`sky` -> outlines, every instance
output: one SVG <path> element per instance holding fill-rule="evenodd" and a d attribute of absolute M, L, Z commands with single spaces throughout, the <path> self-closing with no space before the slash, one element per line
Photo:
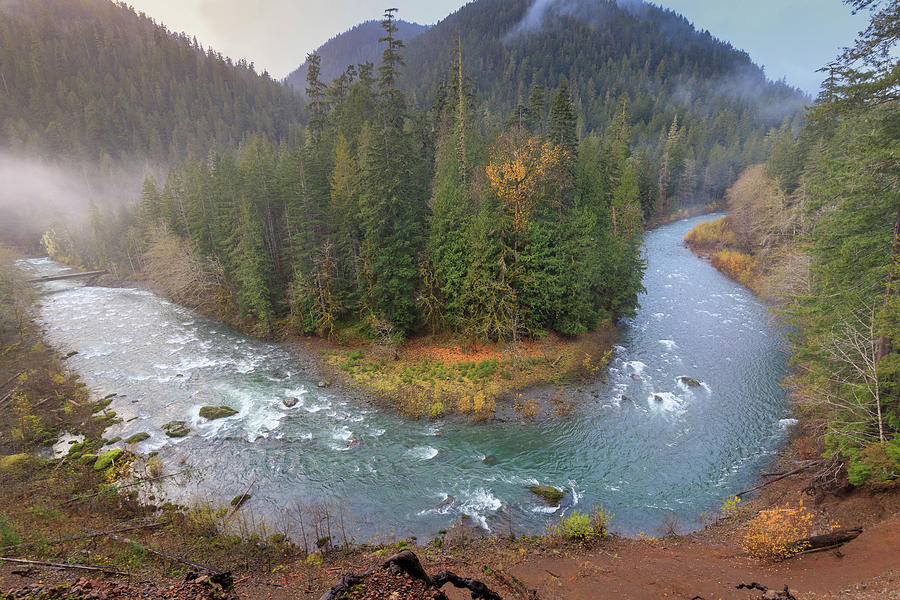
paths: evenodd
<path fill-rule="evenodd" d="M 170 29 L 196 36 L 201 43 L 235 59 L 245 58 L 255 64 L 258 72 L 267 71 L 276 79 L 282 78 L 302 63 L 306 55 L 335 35 L 363 21 L 381 17 L 386 0 L 207 0 L 127 0 L 131 5 L 166 25 Z M 749 53 L 754 62 L 763 66 L 770 79 L 786 78 L 788 83 L 815 95 L 823 76 L 815 71 L 834 58 L 841 47 L 851 44 L 868 19 L 865 14 L 852 16 L 848 7 L 838 0 L 656 0 L 658 4 L 682 14 L 699 29 L 707 29 L 714 35 Z M 399 18 L 424 24 L 435 23 L 465 4 L 465 0 L 391 0 L 388 4 L 399 9 Z"/>

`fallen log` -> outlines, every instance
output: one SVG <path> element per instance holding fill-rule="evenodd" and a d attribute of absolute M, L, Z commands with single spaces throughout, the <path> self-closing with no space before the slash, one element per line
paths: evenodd
<path fill-rule="evenodd" d="M 193 568 L 196 572 L 203 573 L 210 581 L 219 585 L 226 591 L 230 589 L 233 585 L 233 578 L 230 571 L 224 571 L 162 550 L 151 546 L 146 546 L 137 542 L 132 539 L 114 534 L 108 534 L 111 538 L 126 544 L 132 545 L 146 552 L 154 554 L 161 557 L 181 563 Z M 196 575 L 192 578 L 190 572 L 187 580 L 195 579 Z"/>
<path fill-rule="evenodd" d="M 109 273 L 105 270 L 100 270 L 98 271 L 93 271 L 77 273 L 73 273 L 51 276 L 46 276 L 29 279 L 27 283 L 38 283 L 82 277 L 90 277 Z"/>
<path fill-rule="evenodd" d="M 757 490 L 770 484 L 790 476 L 801 472 L 812 467 L 813 465 L 821 464 L 820 461 L 815 461 L 804 465 L 773 478 L 746 490 L 736 493 L 735 496 L 739 497 L 743 495 Z"/>
<path fill-rule="evenodd" d="M 0 552 L 6 553 L 12 550 L 32 546 L 38 544 L 45 544 L 50 545 L 83 539 L 87 539 L 136 530 L 148 529 L 158 527 L 167 523 L 154 522 L 152 523 L 121 528 L 109 531 L 91 533 L 54 539 L 50 540 L 22 543 L 0 549 Z"/>
<path fill-rule="evenodd" d="M 491 590 L 481 581 L 461 577 L 449 571 L 440 571 L 434 577 L 430 577 L 422 566 L 417 556 L 409 550 L 405 550 L 390 557 L 378 567 L 369 570 L 361 574 L 351 574 L 343 575 L 337 583 L 319 599 L 322 600 L 337 600 L 345 594 L 350 594 L 353 587 L 361 583 L 369 576 L 380 569 L 390 569 L 394 574 L 404 573 L 412 578 L 422 581 L 429 587 L 439 589 L 448 582 L 456 587 L 468 589 L 473 600 L 502 600 L 501 596 Z"/>
<path fill-rule="evenodd" d="M 131 574 L 127 573 L 103 568 L 84 565 L 59 563 L 48 562 L 14 558 L 0 557 L 0 560 L 13 563 L 53 567 L 56 568 L 86 570 L 131 577 Z"/>
<path fill-rule="evenodd" d="M 801 549 L 801 552 L 810 552 L 818 550 L 827 550 L 844 544 L 856 538 L 863 532 L 862 528 L 851 528 L 839 530 L 826 534 L 808 537 L 791 543 L 790 546 Z"/>

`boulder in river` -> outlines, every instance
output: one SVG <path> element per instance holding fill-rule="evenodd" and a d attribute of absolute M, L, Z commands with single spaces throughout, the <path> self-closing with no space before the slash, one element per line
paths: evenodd
<path fill-rule="evenodd" d="M 224 405 L 222 406 L 205 406 L 200 409 L 199 416 L 208 420 L 213 420 L 230 417 L 238 414 L 238 411 Z"/>
<path fill-rule="evenodd" d="M 233 506 L 237 509 L 244 503 L 251 498 L 250 494 L 244 493 L 246 494 L 241 494 L 233 498 L 230 503 Z"/>
<path fill-rule="evenodd" d="M 190 431 L 186 425 L 185 421 L 173 421 L 166 424 L 163 428 L 166 435 L 173 438 L 179 438 L 187 436 Z"/>
<path fill-rule="evenodd" d="M 529 487 L 529 490 L 536 495 L 540 497 L 550 506 L 558 506 L 564 495 L 562 491 L 554 487 L 545 485 L 534 485 Z"/>
<path fill-rule="evenodd" d="M 144 432 L 138 432 L 129 437 L 125 439 L 125 444 L 133 444 L 141 442 L 146 440 L 151 437 L 148 433 Z"/>
<path fill-rule="evenodd" d="M 491 466 L 495 465 L 498 461 L 498 459 L 493 455 L 488 455 L 483 459 L 483 463 L 489 466 Z"/>
<path fill-rule="evenodd" d="M 677 378 L 680 382 L 690 387 L 698 387 L 702 384 L 698 380 L 690 377 L 685 376 L 681 376 Z"/>
<path fill-rule="evenodd" d="M 320 388 L 325 388 L 329 387 L 330 383 L 329 381 L 325 380 L 320 380 L 317 385 Z"/>
<path fill-rule="evenodd" d="M 290 408 L 294 407 L 299 401 L 299 399 L 295 397 L 285 397 L 282 401 L 285 407 Z"/>
<path fill-rule="evenodd" d="M 653 398 L 656 402 L 660 403 L 664 402 L 664 398 L 661 395 L 655 394 L 654 393 Z"/>

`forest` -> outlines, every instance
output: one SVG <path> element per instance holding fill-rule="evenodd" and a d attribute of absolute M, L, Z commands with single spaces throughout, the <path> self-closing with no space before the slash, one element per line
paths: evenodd
<path fill-rule="evenodd" d="M 689 237 L 691 243 L 718 248 L 712 257 L 724 270 L 776 302 L 787 326 L 793 370 L 790 380 L 798 410 L 816 424 L 828 457 L 847 459 L 850 483 L 886 482 L 900 477 L 900 193 L 897 185 L 900 120 L 898 116 L 897 59 L 890 54 L 900 16 L 898 3 L 855 0 L 849 3 L 858 10 L 873 8 L 871 23 L 858 41 L 827 66 L 828 77 L 804 127 L 795 133 L 782 132 L 767 163 L 747 170 L 728 194 L 730 213 L 726 220 L 697 228 Z"/>
<path fill-rule="evenodd" d="M 392 10 L 383 20 L 385 49 L 377 70 L 370 62 L 350 68 L 329 87 L 319 79 L 318 58 L 312 55 L 307 76 L 310 120 L 301 140 L 276 146 L 256 136 L 235 151 L 212 155 L 208 162 L 189 161 L 171 170 L 164 183 L 145 182 L 136 223 L 148 246 L 149 270 L 165 282 L 172 252 L 194 250 L 208 280 L 222 282 L 221 293 L 258 335 L 269 336 L 283 330 L 329 336 L 348 328 L 370 338 L 400 339 L 412 332 L 455 333 L 471 341 L 514 340 L 553 331 L 572 336 L 635 309 L 642 273 L 640 249 L 642 218 L 623 107 L 617 128 L 606 136 L 578 139 L 570 91 L 564 84 L 556 91 L 544 133 L 515 123 L 489 136 L 473 109 L 477 93 L 461 62 L 458 44 L 438 102 L 436 127 L 430 128 L 427 115 L 413 109 L 396 85 L 404 60 Z"/>

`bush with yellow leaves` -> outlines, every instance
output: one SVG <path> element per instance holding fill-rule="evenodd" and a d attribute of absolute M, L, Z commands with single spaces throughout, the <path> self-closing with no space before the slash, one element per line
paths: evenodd
<path fill-rule="evenodd" d="M 742 545 L 744 551 L 754 558 L 778 560 L 787 558 L 807 549 L 809 543 L 799 541 L 812 535 L 816 529 L 814 516 L 801 502 L 796 506 L 786 504 L 762 511 L 748 522 Z M 837 524 L 832 524 L 829 530 L 835 528 Z"/>

